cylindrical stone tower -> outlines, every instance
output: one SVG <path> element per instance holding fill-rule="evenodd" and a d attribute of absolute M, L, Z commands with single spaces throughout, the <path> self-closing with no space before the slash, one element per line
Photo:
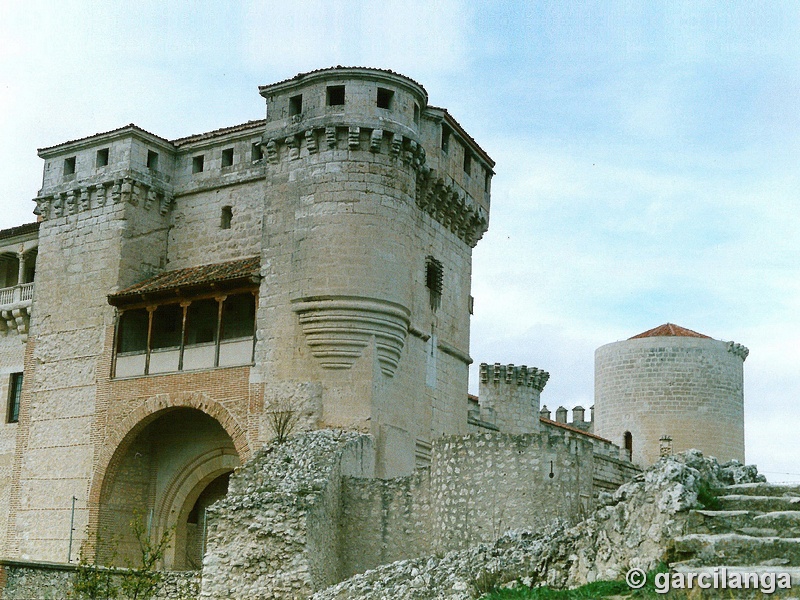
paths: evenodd
<path fill-rule="evenodd" d="M 633 462 L 641 466 L 647 466 L 659 460 L 661 440 L 665 435 L 671 438 L 673 452 L 695 448 L 722 461 L 734 459 L 744 462 L 743 375 L 743 363 L 749 351 L 741 344 L 716 340 L 702 334 L 671 324 L 666 324 L 623 341 L 608 344 L 597 349 L 595 356 L 595 414 L 594 433 L 609 439 L 628 451 Z"/>

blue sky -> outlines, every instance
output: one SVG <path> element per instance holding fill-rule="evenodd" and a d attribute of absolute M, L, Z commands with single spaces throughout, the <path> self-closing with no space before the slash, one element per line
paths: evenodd
<path fill-rule="evenodd" d="M 173 2 L 41 2 L 0 4 L 0 228 L 29 222 L 42 168 L 35 149 L 133 122 L 168 139 L 260 118 L 265 110 L 256 88 L 306 70 L 339 64 L 391 68 L 424 84 L 432 104 L 446 107 L 496 160 L 490 231 L 474 252 L 474 313 L 471 354 L 476 361 L 537 365 L 552 373 L 542 400 L 550 406 L 592 405 L 594 349 L 669 321 L 751 348 L 745 367 L 747 457 L 775 480 L 799 480 L 800 362 L 800 200 L 800 5 L 794 2 L 413 2 Z"/>

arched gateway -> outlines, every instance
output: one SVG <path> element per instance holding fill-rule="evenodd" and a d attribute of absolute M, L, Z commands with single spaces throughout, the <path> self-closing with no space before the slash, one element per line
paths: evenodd
<path fill-rule="evenodd" d="M 226 494 L 229 474 L 242 462 L 232 437 L 219 421 L 200 409 L 189 406 L 163 408 L 146 416 L 132 427 L 117 445 L 103 474 L 98 472 L 99 497 L 96 527 L 97 553 L 101 563 L 137 564 L 142 555 L 130 523 L 139 520 L 151 541 L 157 541 L 166 531 L 170 532 L 171 542 L 162 566 L 168 569 L 192 569 L 201 567 L 205 541 L 205 509 Z"/>

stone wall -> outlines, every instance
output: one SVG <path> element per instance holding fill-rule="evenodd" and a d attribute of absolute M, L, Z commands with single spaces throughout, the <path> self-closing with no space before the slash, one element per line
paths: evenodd
<path fill-rule="evenodd" d="M 6 533 L 8 522 L 8 512 L 11 490 L 11 480 L 15 443 L 19 424 L 7 422 L 9 411 L 9 388 L 12 373 L 23 372 L 24 352 L 25 346 L 18 335 L 10 333 L 5 336 L 0 336 L 0 500 L 0 549 L 5 547 Z"/>
<path fill-rule="evenodd" d="M 237 597 L 254 599 L 303 597 L 342 578 L 343 574 L 338 558 L 342 541 L 338 525 L 341 516 L 340 481 L 342 476 L 371 476 L 374 471 L 374 451 L 368 438 L 356 434 L 325 430 L 295 437 L 284 444 L 271 444 L 262 449 L 232 477 L 227 498 L 210 508 L 207 550 L 204 562 L 201 598 L 218 599 Z"/>
<path fill-rule="evenodd" d="M 71 597 L 72 583 L 77 569 L 76 565 L 26 561 L 0 560 L 0 600 L 62 600 Z M 195 600 L 199 591 L 200 575 L 196 572 L 164 572 L 160 583 L 152 600 Z M 118 589 L 123 574 L 123 570 L 104 569 L 113 585 Z M 119 600 L 126 600 L 121 595 Z"/>
<path fill-rule="evenodd" d="M 442 438 L 433 443 L 431 466 L 417 469 L 411 476 L 391 479 L 375 479 L 372 469 L 375 452 L 369 436 L 322 430 L 295 436 L 282 445 L 270 444 L 233 475 L 228 496 L 211 509 L 207 555 L 204 563 L 202 597 L 211 600 L 238 594 L 250 598 L 290 598 L 306 595 L 353 574 L 390 562 L 436 553 L 440 554 L 497 539 L 508 530 L 525 528 L 543 532 L 555 521 L 573 523 L 584 517 L 592 508 L 594 492 L 594 459 L 592 439 L 582 434 L 545 427 L 541 433 L 520 435 L 486 433 Z M 631 473 L 606 457 L 603 478 L 621 480 Z"/>

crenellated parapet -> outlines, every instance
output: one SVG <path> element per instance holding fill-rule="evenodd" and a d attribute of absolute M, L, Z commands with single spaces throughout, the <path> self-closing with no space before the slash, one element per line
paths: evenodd
<path fill-rule="evenodd" d="M 158 210 L 163 217 L 170 211 L 173 201 L 172 194 L 160 187 L 137 176 L 135 172 L 129 171 L 123 175 L 105 180 L 89 183 L 41 195 L 32 200 L 37 204 L 34 213 L 43 221 L 55 218 L 87 212 L 95 208 L 116 204 L 129 204 L 133 206 L 141 206 L 145 211 Z"/>
<path fill-rule="evenodd" d="M 480 368 L 480 379 L 481 383 L 499 383 L 514 384 L 520 386 L 532 387 L 541 393 L 550 377 L 549 372 L 533 367 L 529 367 L 525 365 L 517 366 L 513 364 L 504 365 L 497 363 L 490 365 L 486 363 L 481 363 Z"/>
<path fill-rule="evenodd" d="M 547 372 L 537 368 L 524 365 L 518 366 L 511 364 L 503 365 L 499 363 L 492 364 L 482 363 L 480 367 L 480 390 L 479 394 L 480 420 L 493 426 L 500 432 L 516 434 L 538 432 L 540 427 L 539 412 L 540 395 L 549 377 Z"/>
<path fill-rule="evenodd" d="M 743 345 L 732 341 L 727 344 L 728 353 L 729 352 L 745 361 L 749 354 L 749 349 Z"/>

